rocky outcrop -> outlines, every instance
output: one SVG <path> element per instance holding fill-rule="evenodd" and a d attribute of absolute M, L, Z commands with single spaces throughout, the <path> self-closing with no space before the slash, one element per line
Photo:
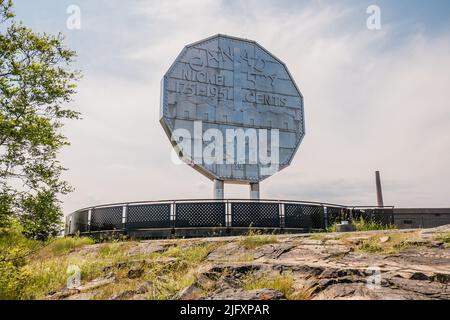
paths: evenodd
<path fill-rule="evenodd" d="M 252 290 L 234 289 L 226 289 L 216 294 L 202 298 L 202 299 L 207 300 L 213 300 L 211 299 L 220 300 L 276 300 L 285 299 L 284 295 L 280 291 L 273 289 L 256 289 Z"/>
<path fill-rule="evenodd" d="M 174 246 L 185 248 L 195 244 L 213 243 L 217 244 L 201 263 L 191 271 L 195 276 L 194 282 L 173 295 L 172 299 L 190 300 L 195 299 L 349 299 L 450 299 L 450 250 L 448 242 L 450 225 L 433 229 L 401 231 L 397 230 L 342 233 L 333 233 L 271 236 L 272 241 L 260 242 L 265 244 L 248 247 L 242 244 L 242 237 L 214 238 L 195 240 L 161 240 L 141 241 L 129 249 L 128 256 L 132 257 L 155 253 L 162 253 Z M 117 281 L 111 273 L 115 270 L 123 270 L 126 279 L 140 284 L 134 289 L 127 289 L 112 295 L 110 299 L 144 299 L 153 286 L 151 282 L 139 280 L 145 278 L 146 266 L 157 263 L 166 268 L 176 267 L 178 262 L 177 258 L 160 257 L 131 260 L 105 268 L 104 272 L 111 274 L 104 279 L 98 279 L 85 284 L 79 288 L 51 294 L 48 299 L 68 299 L 79 298 L 90 299 L 95 288 Z"/>
<path fill-rule="evenodd" d="M 220 247 L 209 255 L 208 260 L 221 264 L 220 268 L 216 265 L 205 274 L 228 268 L 232 270 L 227 279 L 220 278 L 216 280 L 219 289 L 205 297 L 221 299 L 230 295 L 237 299 L 241 296 L 248 297 L 238 288 L 243 285 L 238 281 L 242 273 L 291 274 L 294 282 L 293 287 L 305 292 L 307 297 L 313 299 L 450 299 L 450 249 L 446 247 L 445 243 L 439 242 L 439 235 L 450 231 L 450 226 L 432 229 L 403 232 L 399 231 L 380 231 L 345 234 L 330 234 L 295 237 L 297 236 L 280 237 L 278 243 L 267 244 L 248 252 L 235 242 Z M 400 247 L 397 252 L 383 252 L 382 246 L 379 253 L 372 253 L 359 250 L 357 246 L 367 241 L 372 241 L 381 246 L 393 241 L 392 248 Z M 238 262 L 241 256 L 253 255 L 254 260 L 251 264 Z"/>
<path fill-rule="evenodd" d="M 110 275 L 104 278 L 98 278 L 91 281 L 83 285 L 76 287 L 65 288 L 60 292 L 51 292 L 47 298 L 47 300 L 58 300 L 62 299 L 73 300 L 89 300 L 94 296 L 93 291 L 98 288 L 114 283 L 116 280 L 114 276 Z"/>

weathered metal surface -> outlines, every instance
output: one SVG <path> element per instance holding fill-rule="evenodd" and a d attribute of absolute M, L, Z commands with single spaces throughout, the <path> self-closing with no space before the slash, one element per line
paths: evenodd
<path fill-rule="evenodd" d="M 224 163 L 206 164 L 198 147 L 203 151 L 210 141 L 192 140 L 192 152 L 188 155 L 183 151 L 178 153 L 186 162 L 209 178 L 241 183 L 258 182 L 289 165 L 305 133 L 304 126 L 303 97 L 285 65 L 256 42 L 223 35 L 217 35 L 185 47 L 165 75 L 162 82 L 160 121 L 167 135 L 172 138 L 177 129 L 185 129 L 195 138 L 195 121 L 202 121 L 201 138 L 207 129 L 218 129 L 225 138 L 227 129 L 256 129 L 260 141 L 259 129 L 268 130 L 267 137 L 268 145 L 271 146 L 271 132 L 279 131 L 279 164 L 276 170 L 266 172 L 261 170 L 262 165 L 259 156 L 257 163 L 246 162 L 242 163 L 227 163 L 226 157 L 231 155 L 224 148 L 223 153 Z M 249 144 L 245 152 L 246 159 L 250 159 L 253 146 Z M 171 140 L 175 150 L 179 151 L 179 141 L 176 137 Z"/>

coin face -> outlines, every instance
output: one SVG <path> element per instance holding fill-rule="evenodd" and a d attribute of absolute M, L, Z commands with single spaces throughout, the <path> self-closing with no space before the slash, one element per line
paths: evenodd
<path fill-rule="evenodd" d="M 160 121 L 178 154 L 187 163 L 211 179 L 218 179 L 230 182 L 258 182 L 289 165 L 304 136 L 303 97 L 284 63 L 271 54 L 256 42 L 223 35 L 217 35 L 185 47 L 165 75 L 162 82 Z"/>

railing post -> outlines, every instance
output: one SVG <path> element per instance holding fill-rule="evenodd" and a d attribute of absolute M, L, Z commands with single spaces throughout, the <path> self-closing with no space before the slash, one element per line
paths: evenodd
<path fill-rule="evenodd" d="M 230 223 L 229 214 L 228 201 L 225 201 L 225 226 L 228 230 Z"/>
<path fill-rule="evenodd" d="M 91 228 L 91 221 L 92 209 L 89 209 L 88 212 L 87 230 L 90 234 Z"/>
<path fill-rule="evenodd" d="M 128 209 L 128 204 L 124 204 L 122 207 L 122 221 L 123 229 L 126 230 L 127 221 Z"/>
<path fill-rule="evenodd" d="M 278 200 L 279 204 L 278 203 L 279 210 L 278 208 L 279 214 L 279 218 L 280 228 L 283 229 L 284 229 L 285 225 L 285 219 L 284 208 L 284 204 L 279 201 Z"/>
<path fill-rule="evenodd" d="M 175 228 L 176 224 L 176 201 L 173 201 L 172 206 L 172 214 L 171 218 L 172 222 L 172 228 Z"/>
<path fill-rule="evenodd" d="M 260 184 L 258 183 L 250 183 L 250 199 L 253 200 L 260 200 Z"/>
<path fill-rule="evenodd" d="M 233 215 L 234 217 L 233 208 L 233 203 L 232 203 L 228 201 L 229 213 L 229 224 L 230 228 L 233 227 Z"/>
<path fill-rule="evenodd" d="M 328 212 L 327 207 L 322 205 L 324 214 L 324 225 L 326 231 L 328 228 Z"/>

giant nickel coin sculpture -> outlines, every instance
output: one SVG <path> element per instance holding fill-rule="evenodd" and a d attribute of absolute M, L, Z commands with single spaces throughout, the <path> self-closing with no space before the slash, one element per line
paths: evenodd
<path fill-rule="evenodd" d="M 175 151 L 180 158 L 207 177 L 214 181 L 214 197 L 218 199 L 223 198 L 223 182 L 251 184 L 250 195 L 253 199 L 259 198 L 259 182 L 289 165 L 305 134 L 304 125 L 303 97 L 284 63 L 270 53 L 256 42 L 224 35 L 216 35 L 185 47 L 162 79 L 160 122 L 171 141 Z"/>

